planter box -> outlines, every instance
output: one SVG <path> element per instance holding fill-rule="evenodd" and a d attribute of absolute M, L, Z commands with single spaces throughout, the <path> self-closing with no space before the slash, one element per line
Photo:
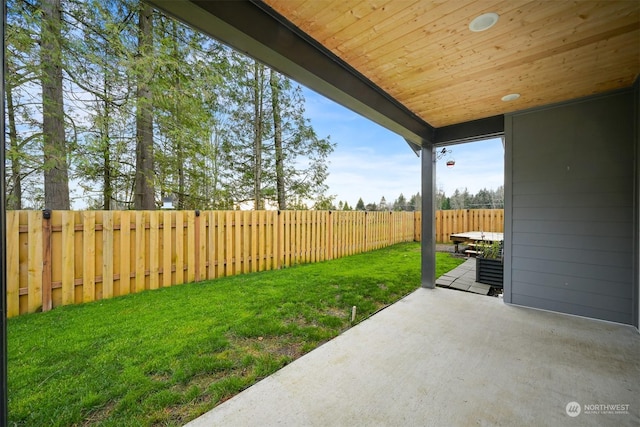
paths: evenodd
<path fill-rule="evenodd" d="M 480 257 L 476 257 L 476 282 L 487 284 L 496 287 L 503 288 L 503 261 L 500 259 L 487 259 Z"/>

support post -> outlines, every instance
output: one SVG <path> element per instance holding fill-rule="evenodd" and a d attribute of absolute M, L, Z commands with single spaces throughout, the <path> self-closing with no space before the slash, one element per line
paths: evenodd
<path fill-rule="evenodd" d="M 634 213 L 634 254 L 634 283 L 633 287 L 634 297 L 633 306 L 634 316 L 633 320 L 638 331 L 640 332 L 640 77 L 637 77 L 634 86 L 634 96 L 635 138 L 635 190 Z"/>
<path fill-rule="evenodd" d="M 430 145 L 422 147 L 421 152 L 422 157 L 421 161 L 422 165 L 421 171 L 422 215 L 422 222 L 421 227 L 422 231 L 421 244 L 421 283 L 422 287 L 434 289 L 436 277 L 435 262 L 435 211 L 436 153 L 434 147 Z"/>
<path fill-rule="evenodd" d="M 6 260 L 7 251 L 6 244 L 6 203 L 5 196 L 6 192 L 5 167 L 5 118 L 4 113 L 0 117 L 0 127 L 3 131 L 1 136 L 2 144 L 0 148 L 0 183 L 0 324 L 0 426 L 8 425 L 8 409 L 7 362 L 8 358 L 7 351 L 7 306 L 6 293 L 7 289 Z M 0 44 L 0 59 L 2 64 L 0 73 L 1 77 L 0 81 L 0 93 L 5 94 L 5 56 L 4 58 L 5 45 L 6 2 L 2 2 L 0 22 L 0 32 L 2 35 L 2 41 Z M 4 112 L 4 95 L 0 103 L 3 112 Z"/>

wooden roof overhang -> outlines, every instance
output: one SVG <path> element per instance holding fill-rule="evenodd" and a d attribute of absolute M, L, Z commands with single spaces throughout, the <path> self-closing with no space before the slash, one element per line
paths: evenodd
<path fill-rule="evenodd" d="M 503 114 L 632 86 L 640 73 L 640 2 L 633 0 L 579 1 L 481 0 L 275 0 L 255 1 L 149 0 L 153 5 L 238 50 L 244 52 L 321 94 L 355 111 L 404 137 L 416 151 L 422 146 L 429 146 L 499 135 L 504 131 Z M 485 32 L 471 32 L 468 25 L 474 17 L 492 11 L 500 15 L 497 24 Z M 500 99 L 508 93 L 520 93 L 517 101 L 505 102 Z"/>

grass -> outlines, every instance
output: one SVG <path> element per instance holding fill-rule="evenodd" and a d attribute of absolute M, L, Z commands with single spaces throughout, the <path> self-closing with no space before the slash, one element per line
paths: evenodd
<path fill-rule="evenodd" d="M 416 242 L 331 261 L 174 287 L 76 306 L 65 306 L 52 311 L 13 318 L 8 321 L 9 417 L 10 425 L 39 426 L 93 425 L 113 426 L 182 425 L 349 328 L 352 305 L 357 307 L 356 323 L 416 289 L 420 282 L 420 247 Z M 458 265 L 462 261 L 445 254 L 437 253 L 437 276 Z"/>

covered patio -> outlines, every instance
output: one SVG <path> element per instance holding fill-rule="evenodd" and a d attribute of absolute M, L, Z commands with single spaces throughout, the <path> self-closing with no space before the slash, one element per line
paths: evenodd
<path fill-rule="evenodd" d="M 149 0 L 152 4 L 400 135 L 422 159 L 422 288 L 195 421 L 194 425 L 639 425 L 640 339 L 638 335 L 640 290 L 640 146 L 640 7 L 633 1 L 574 2 L 504 1 L 398 2 L 282 0 L 223 2 Z M 435 287 L 435 166 L 438 147 L 489 138 L 503 137 L 505 154 L 504 299 L 493 298 Z"/>
<path fill-rule="evenodd" d="M 247 0 L 231 2 L 191 0 L 146 0 L 153 5 L 400 135 L 421 158 L 422 212 L 422 288 L 190 423 L 194 426 L 229 425 L 446 425 L 598 425 L 635 426 L 640 424 L 640 309 L 640 7 L 636 1 L 564 2 L 516 1 L 385 1 Z M 488 138 L 505 138 L 504 300 L 435 287 L 435 160 L 438 147 Z M 0 226 L 0 261 L 6 252 L 4 228 Z M 2 398 L 0 412 L 6 413 Z"/>
<path fill-rule="evenodd" d="M 402 426 L 523 425 L 637 426 L 640 422 L 640 408 L 637 403 L 640 392 L 640 341 L 634 327 L 504 304 L 500 299 L 446 289 L 420 289 L 385 309 L 190 423 L 190 427 L 225 425 L 337 426 L 358 425 Z M 575 406 L 571 402 L 580 404 L 580 412 L 576 417 Z"/>
<path fill-rule="evenodd" d="M 400 135 L 421 158 L 422 223 L 422 287 L 435 288 L 435 208 L 437 151 L 444 146 L 498 137 L 503 138 L 505 151 L 504 302 L 637 326 L 640 321 L 640 147 L 640 7 L 636 1 L 546 2 L 531 0 L 486 2 L 478 0 L 440 1 L 252 0 L 229 2 L 147 0 L 154 6 L 272 67 L 313 90 Z"/>

